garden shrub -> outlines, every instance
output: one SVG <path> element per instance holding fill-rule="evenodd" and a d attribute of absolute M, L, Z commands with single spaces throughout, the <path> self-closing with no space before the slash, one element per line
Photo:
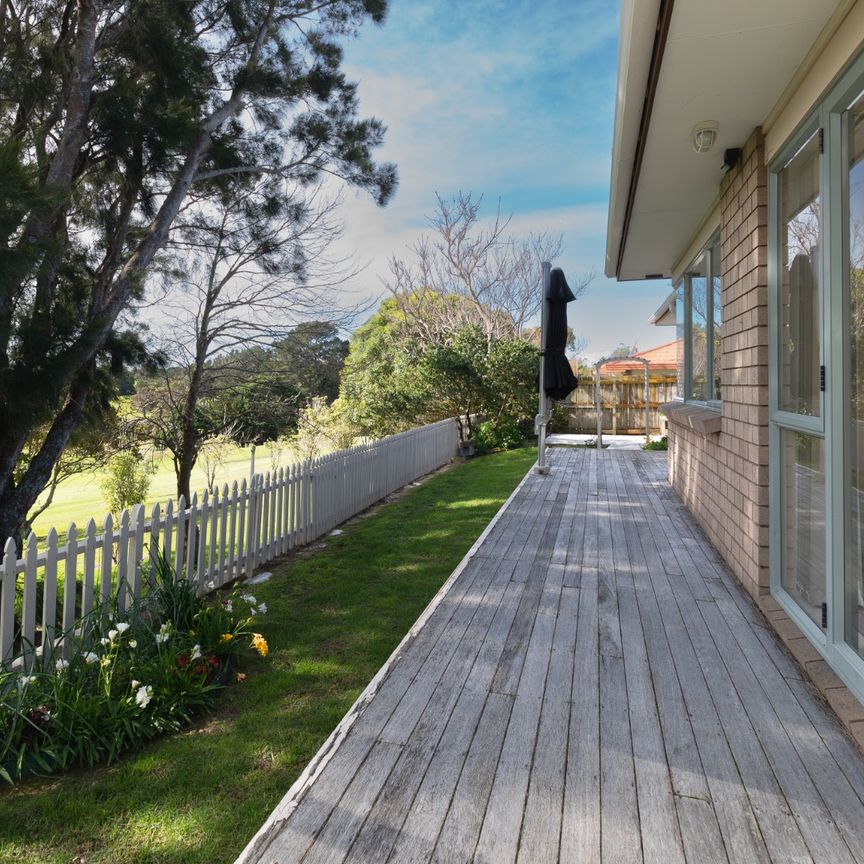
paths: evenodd
<path fill-rule="evenodd" d="M 526 432 L 523 426 L 514 419 L 505 417 L 493 420 L 486 420 L 478 426 L 475 435 L 475 441 L 481 452 L 498 449 L 503 450 L 509 450 L 518 448 L 525 442 Z"/>
<path fill-rule="evenodd" d="M 140 603 L 129 610 L 98 608 L 65 637 L 68 649 L 35 658 L 31 669 L 0 668 L 0 777 L 11 783 L 30 773 L 42 774 L 114 760 L 124 752 L 160 734 L 176 731 L 190 724 L 198 715 L 212 708 L 218 690 L 226 684 L 243 656 L 266 656 L 269 650 L 264 636 L 251 630 L 256 616 L 266 613 L 266 605 L 241 589 L 205 598 L 198 597 L 194 584 L 176 577 L 164 559 L 156 568 L 156 585 Z"/>
<path fill-rule="evenodd" d="M 648 440 L 643 446 L 643 450 L 652 451 L 664 451 L 668 450 L 668 441 L 667 436 L 664 436 L 657 440 Z"/>
<path fill-rule="evenodd" d="M 560 433 L 566 433 L 570 431 L 570 423 L 571 413 L 569 403 L 554 402 L 551 407 L 550 418 L 547 424 L 547 432 L 551 434 Z"/>

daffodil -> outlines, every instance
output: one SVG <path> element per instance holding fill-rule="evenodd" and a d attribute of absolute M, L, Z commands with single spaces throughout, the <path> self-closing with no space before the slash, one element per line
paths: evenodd
<path fill-rule="evenodd" d="M 223 633 L 220 638 L 220 642 L 226 643 L 231 641 L 235 637 L 230 633 Z"/>
<path fill-rule="evenodd" d="M 265 657 L 269 654 L 269 647 L 267 642 L 263 635 L 258 633 L 253 633 L 252 643 L 252 647 L 258 652 L 260 656 Z"/>

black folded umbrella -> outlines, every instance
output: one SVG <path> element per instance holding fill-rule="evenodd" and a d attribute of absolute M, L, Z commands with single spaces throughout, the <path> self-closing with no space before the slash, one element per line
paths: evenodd
<path fill-rule="evenodd" d="M 547 396 L 558 399 L 566 398 L 578 385 L 578 380 L 574 374 L 565 353 L 568 335 L 567 312 L 567 303 L 576 299 L 566 281 L 563 271 L 558 267 L 551 271 L 549 288 L 546 300 L 548 304 L 546 344 L 544 355 L 544 389 Z"/>

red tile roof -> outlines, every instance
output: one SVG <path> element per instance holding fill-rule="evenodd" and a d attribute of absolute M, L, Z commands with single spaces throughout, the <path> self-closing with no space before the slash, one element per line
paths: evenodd
<path fill-rule="evenodd" d="M 651 370 L 677 370 L 679 352 L 682 340 L 674 340 L 652 348 L 637 352 L 632 356 L 646 359 Z M 603 365 L 602 370 L 605 374 L 619 374 L 628 370 L 644 370 L 643 364 L 625 359 L 613 359 Z"/>

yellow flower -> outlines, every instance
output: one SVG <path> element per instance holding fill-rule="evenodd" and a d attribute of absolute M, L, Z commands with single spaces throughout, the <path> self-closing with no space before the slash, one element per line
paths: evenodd
<path fill-rule="evenodd" d="M 220 641 L 224 643 L 230 642 L 234 637 L 233 634 L 229 633 L 225 633 L 221 635 Z"/>
<path fill-rule="evenodd" d="M 265 657 L 269 654 L 269 647 L 265 638 L 260 633 L 253 633 L 252 643 L 252 647 L 258 652 L 260 656 Z"/>

